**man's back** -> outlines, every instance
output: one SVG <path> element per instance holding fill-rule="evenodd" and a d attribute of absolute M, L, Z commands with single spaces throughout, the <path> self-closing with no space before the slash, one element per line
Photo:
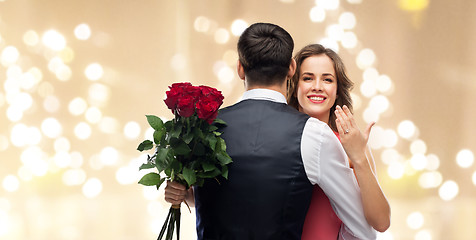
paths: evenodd
<path fill-rule="evenodd" d="M 229 180 L 219 182 L 213 180 L 209 181 L 202 187 L 195 188 L 195 197 L 197 216 L 197 230 L 199 239 L 271 239 L 275 240 L 284 239 L 300 239 L 304 219 L 308 208 L 312 190 L 312 186 L 306 175 L 302 161 L 300 146 L 303 129 L 309 117 L 293 109 L 285 104 L 264 100 L 255 100 L 249 99 L 222 110 L 219 117 L 228 123 L 223 130 L 222 137 L 226 140 L 228 154 L 232 157 L 233 162 L 229 169 Z"/>

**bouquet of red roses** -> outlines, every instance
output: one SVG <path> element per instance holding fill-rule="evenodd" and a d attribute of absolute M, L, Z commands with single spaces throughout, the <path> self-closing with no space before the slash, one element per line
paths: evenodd
<path fill-rule="evenodd" d="M 158 188 L 166 180 L 176 181 L 184 185 L 188 188 L 194 185 L 201 186 L 206 178 L 228 177 L 228 170 L 227 165 L 233 161 L 226 152 L 226 145 L 224 140 L 220 137 L 221 133 L 217 131 L 220 125 L 226 125 L 224 121 L 216 118 L 224 98 L 220 91 L 207 86 L 193 86 L 189 83 L 174 83 L 166 93 L 167 97 L 164 101 L 175 117 L 171 120 L 164 123 L 158 116 L 147 115 L 147 121 L 154 130 L 153 141 L 145 140 L 138 146 L 137 150 L 142 151 L 155 148 L 154 154 L 148 157 L 147 162 L 141 166 L 138 170 L 156 168 L 158 172 L 150 172 L 142 177 L 139 183 L 148 186 L 155 186 Z M 159 235 L 158 239 L 162 239 L 166 231 L 166 240 L 172 240 L 175 226 L 177 239 L 179 239 L 180 215 L 180 206 L 172 206 Z"/>

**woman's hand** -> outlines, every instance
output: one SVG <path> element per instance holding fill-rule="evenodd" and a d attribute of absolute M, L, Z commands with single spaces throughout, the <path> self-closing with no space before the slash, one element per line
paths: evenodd
<path fill-rule="evenodd" d="M 336 117 L 336 123 L 337 129 L 339 133 L 341 142 L 348 156 L 352 162 L 361 160 L 366 159 L 365 152 L 371 129 L 374 126 L 375 122 L 371 122 L 367 127 L 363 133 L 360 130 L 357 125 L 353 116 L 348 107 L 344 105 L 343 108 L 337 106 L 335 111 Z"/>

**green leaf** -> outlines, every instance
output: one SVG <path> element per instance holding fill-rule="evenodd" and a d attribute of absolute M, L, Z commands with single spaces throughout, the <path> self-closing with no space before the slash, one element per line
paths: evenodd
<path fill-rule="evenodd" d="M 141 142 L 137 148 L 137 150 L 141 151 L 148 150 L 153 148 L 153 142 L 149 140 L 144 140 L 142 143 Z"/>
<path fill-rule="evenodd" d="M 199 142 L 198 144 L 197 142 L 195 146 L 194 146 L 192 154 L 196 156 L 201 156 L 205 155 L 205 148 L 203 144 Z"/>
<path fill-rule="evenodd" d="M 219 128 L 213 125 L 210 125 L 209 129 L 207 129 L 211 132 L 212 132 L 218 129 Z"/>
<path fill-rule="evenodd" d="M 221 132 L 214 131 L 213 134 L 218 137 L 219 136 L 223 135 L 222 134 Z"/>
<path fill-rule="evenodd" d="M 170 153 L 171 153 L 169 148 L 159 148 L 156 159 L 156 166 L 159 171 L 159 172 L 166 168 L 167 167 Z"/>
<path fill-rule="evenodd" d="M 216 125 L 221 125 L 226 126 L 227 125 L 226 122 L 220 119 L 216 118 L 213 123 Z"/>
<path fill-rule="evenodd" d="M 209 147 L 213 150 L 215 150 L 217 142 L 217 138 L 212 134 L 207 134 L 205 139 L 208 144 Z"/>
<path fill-rule="evenodd" d="M 159 145 L 161 143 L 164 133 L 165 135 L 165 130 L 166 129 L 162 128 L 159 130 L 155 130 L 153 134 L 153 136 L 155 144 Z"/>
<path fill-rule="evenodd" d="M 149 163 L 144 163 L 146 164 L 142 164 L 139 168 L 139 170 L 154 168 L 155 166 L 153 164 Z"/>
<path fill-rule="evenodd" d="M 148 186 L 160 185 L 165 179 L 166 178 L 162 179 L 159 174 L 152 172 L 143 176 L 138 183 L 143 185 Z"/>
<path fill-rule="evenodd" d="M 189 131 L 191 132 L 189 132 L 186 134 L 185 135 L 183 138 L 183 141 L 187 144 L 188 144 L 193 140 L 194 136 L 193 132 Z"/>
<path fill-rule="evenodd" d="M 172 146 L 173 149 L 175 154 L 180 155 L 186 155 L 190 153 L 191 151 L 190 147 L 184 142 L 183 141 L 179 141 L 175 146 Z"/>
<path fill-rule="evenodd" d="M 228 168 L 226 165 L 222 167 L 222 174 L 221 175 L 226 179 L 228 179 Z"/>
<path fill-rule="evenodd" d="M 220 143 L 221 151 L 226 152 L 226 144 L 224 140 L 225 139 L 223 139 L 219 137 L 218 139 L 217 137 L 218 142 Z M 218 149 L 218 145 L 217 143 L 217 147 Z"/>
<path fill-rule="evenodd" d="M 175 138 L 179 138 L 182 131 L 182 123 L 178 122 L 173 126 L 173 128 L 170 132 L 171 137 Z"/>
<path fill-rule="evenodd" d="M 202 165 L 203 170 L 206 172 L 212 171 L 216 169 L 216 168 L 215 164 L 210 163 L 206 162 L 203 162 Z"/>
<path fill-rule="evenodd" d="M 169 168 L 172 170 L 171 175 L 171 177 L 173 177 L 172 175 L 179 173 L 182 171 L 182 163 L 176 159 L 174 158 L 173 158 L 168 167 Z"/>
<path fill-rule="evenodd" d="M 155 130 L 159 130 L 163 128 L 163 122 L 159 117 L 152 115 L 146 115 L 147 119 L 148 122 L 151 127 Z"/>
<path fill-rule="evenodd" d="M 174 124 L 173 123 L 173 119 L 168 121 L 164 124 L 164 126 L 167 132 L 170 132 L 172 129 Z"/>
<path fill-rule="evenodd" d="M 222 166 L 228 164 L 232 162 L 232 159 L 231 158 L 227 153 L 223 152 L 218 152 L 220 153 L 216 153 L 216 156 L 219 161 L 222 165 Z"/>
<path fill-rule="evenodd" d="M 221 174 L 220 169 L 219 171 L 216 167 L 213 171 L 198 173 L 197 174 L 198 177 L 201 178 L 213 178 Z"/>
<path fill-rule="evenodd" d="M 184 167 L 183 170 L 183 176 L 185 180 L 189 186 L 193 185 L 196 181 L 196 176 L 195 171 L 186 167 Z"/>

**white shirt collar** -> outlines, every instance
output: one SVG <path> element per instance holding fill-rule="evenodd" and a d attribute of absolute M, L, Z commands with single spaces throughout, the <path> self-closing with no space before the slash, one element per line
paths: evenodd
<path fill-rule="evenodd" d="M 281 103 L 287 103 L 285 96 L 281 93 L 273 90 L 267 89 L 254 89 L 244 92 L 241 101 L 249 99 L 266 100 Z"/>

